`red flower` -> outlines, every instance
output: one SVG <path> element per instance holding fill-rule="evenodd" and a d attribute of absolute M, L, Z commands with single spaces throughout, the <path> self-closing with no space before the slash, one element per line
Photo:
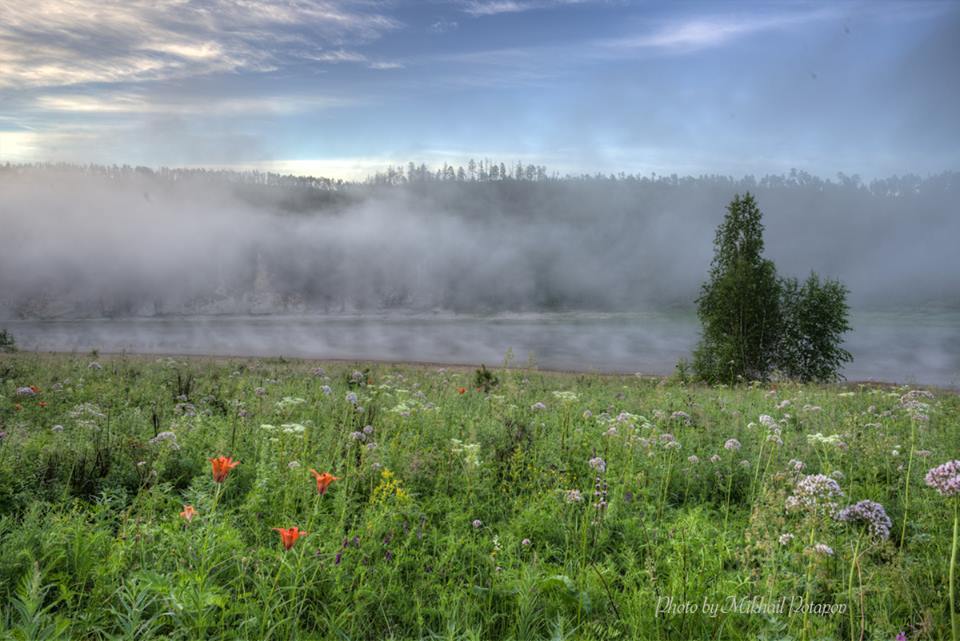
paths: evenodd
<path fill-rule="evenodd" d="M 180 517 L 184 519 L 189 524 L 197 513 L 197 512 L 193 506 L 185 503 L 183 511 L 180 512 Z"/>
<path fill-rule="evenodd" d="M 285 550 L 290 550 L 300 536 L 306 536 L 308 532 L 300 530 L 297 526 L 289 528 L 272 528 L 280 534 L 281 540 Z"/>
<path fill-rule="evenodd" d="M 465 387 L 459 387 L 458 389 L 458 393 L 462 395 L 463 394 L 467 391 Z"/>
<path fill-rule="evenodd" d="M 212 465 L 213 480 L 217 483 L 223 483 L 231 470 L 239 464 L 239 461 L 233 461 L 231 457 L 220 456 L 220 457 L 208 459 Z"/>
<path fill-rule="evenodd" d="M 329 486 L 333 481 L 340 480 L 339 478 L 334 476 L 328 472 L 318 473 L 314 468 L 309 470 L 316 480 L 317 486 L 317 490 L 321 495 L 325 494 Z"/>
<path fill-rule="evenodd" d="M 36 386 L 31 384 L 30 389 L 34 392 L 32 393 L 36 394 L 40 393 L 41 390 Z"/>

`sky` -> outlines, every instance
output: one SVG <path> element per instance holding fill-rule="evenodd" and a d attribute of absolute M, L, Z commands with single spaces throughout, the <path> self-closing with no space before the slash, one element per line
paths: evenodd
<path fill-rule="evenodd" d="M 6 0 L 0 4 L 0 163 L 45 161 L 162 166 L 250 168 L 353 179 L 398 163 L 463 164 L 470 158 L 541 164 L 558 173 L 754 174 L 783 173 L 795 168 L 828 178 L 841 171 L 866 178 L 960 169 L 960 2 L 927 0 L 840 2 L 659 2 L 635 0 L 284 0 Z"/>

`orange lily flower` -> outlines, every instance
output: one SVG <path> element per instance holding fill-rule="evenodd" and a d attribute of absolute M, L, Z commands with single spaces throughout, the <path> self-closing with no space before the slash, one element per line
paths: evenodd
<path fill-rule="evenodd" d="M 220 483 L 224 482 L 231 469 L 235 468 L 239 463 L 239 461 L 233 461 L 231 457 L 220 456 L 220 457 L 208 459 L 212 465 L 213 479 L 216 483 Z"/>
<path fill-rule="evenodd" d="M 459 387 L 458 389 L 458 393 L 462 395 L 463 394 L 467 391 L 465 387 Z"/>
<path fill-rule="evenodd" d="M 325 494 L 329 486 L 333 481 L 340 480 L 339 478 L 334 476 L 328 472 L 318 473 L 314 468 L 309 470 L 316 480 L 317 486 L 317 490 L 321 495 Z"/>
<path fill-rule="evenodd" d="M 309 533 L 301 530 L 297 527 L 292 527 L 290 528 L 271 528 L 280 534 L 282 543 L 285 550 L 290 550 L 300 536 L 305 536 Z"/>
<path fill-rule="evenodd" d="M 197 513 L 197 512 L 193 506 L 185 503 L 183 511 L 179 513 L 180 517 L 184 519 L 189 524 Z"/>

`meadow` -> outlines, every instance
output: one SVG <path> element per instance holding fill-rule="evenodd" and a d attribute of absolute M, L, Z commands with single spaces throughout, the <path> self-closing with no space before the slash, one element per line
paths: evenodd
<path fill-rule="evenodd" d="M 483 374 L 468 368 L 254 359 L 19 354 L 0 356 L 0 638 L 25 640 L 176 639 L 738 639 L 957 639 L 956 522 L 960 488 L 960 413 L 955 392 L 898 386 L 761 384 L 706 387 L 671 378 L 569 374 L 501 368 Z"/>

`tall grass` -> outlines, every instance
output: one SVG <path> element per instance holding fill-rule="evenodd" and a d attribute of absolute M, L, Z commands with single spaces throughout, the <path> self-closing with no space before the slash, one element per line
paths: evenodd
<path fill-rule="evenodd" d="M 949 639 L 955 608 L 955 500 L 945 501 L 916 474 L 960 454 L 960 402 L 955 394 L 938 391 L 921 410 L 904 402 L 907 387 L 760 385 L 710 388 L 635 377 L 550 374 L 529 370 L 502 370 L 481 386 L 471 370 L 379 365 L 318 364 L 278 359 L 242 360 L 92 358 L 18 353 L 0 360 L 0 638 L 43 639 L 794 639 Z M 799 479 L 818 472 L 835 478 L 844 492 L 838 507 L 867 498 L 883 504 L 895 525 L 893 539 L 875 540 L 856 525 L 785 509 Z M 214 483 L 208 459 L 223 455 L 240 461 L 221 484 Z M 294 526 L 309 531 L 286 552 L 275 529 Z M 310 469 L 339 476 L 321 496 Z M 667 601 L 700 606 L 696 613 L 660 608 Z M 190 522 L 179 515 L 189 503 L 197 512 Z"/>

